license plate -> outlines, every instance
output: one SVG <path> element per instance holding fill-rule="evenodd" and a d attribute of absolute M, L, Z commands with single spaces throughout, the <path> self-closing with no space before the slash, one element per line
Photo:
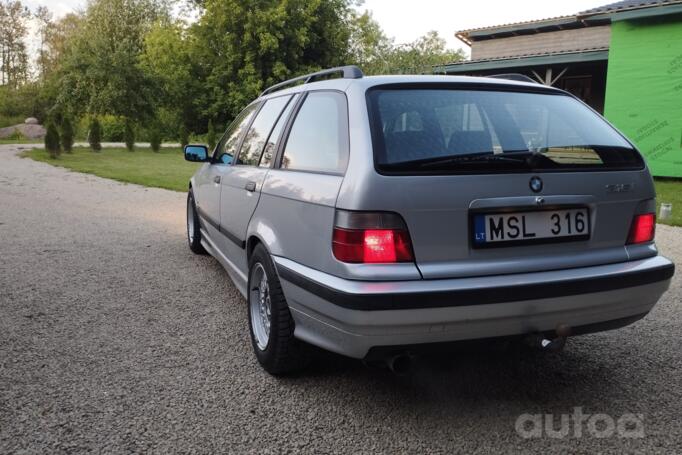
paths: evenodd
<path fill-rule="evenodd" d="M 588 239 L 590 230 L 589 212 L 585 207 L 575 209 L 486 214 L 475 214 L 474 219 L 474 246 L 500 246 L 509 244 L 575 240 Z"/>

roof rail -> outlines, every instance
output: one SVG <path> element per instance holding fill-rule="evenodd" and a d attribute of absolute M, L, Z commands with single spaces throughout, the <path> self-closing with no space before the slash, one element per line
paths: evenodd
<path fill-rule="evenodd" d="M 518 73 L 506 73 L 504 74 L 499 74 L 484 76 L 485 77 L 510 80 L 515 81 L 524 82 L 539 83 L 528 76 Z"/>
<path fill-rule="evenodd" d="M 291 85 L 297 82 L 303 81 L 304 84 L 313 82 L 322 77 L 340 73 L 342 73 L 344 79 L 361 79 L 364 75 L 360 68 L 354 65 L 349 65 L 347 66 L 337 67 L 323 70 L 313 73 L 290 79 L 274 85 L 264 90 L 260 96 L 263 96 L 267 94 L 281 89 L 286 86 Z"/>

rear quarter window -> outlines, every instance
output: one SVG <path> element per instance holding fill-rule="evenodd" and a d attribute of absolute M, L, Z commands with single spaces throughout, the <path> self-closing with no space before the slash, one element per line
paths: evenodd
<path fill-rule="evenodd" d="M 324 91 L 308 92 L 292 124 L 284 150 L 281 163 L 281 168 L 286 169 L 316 172 L 341 173 L 345 171 L 348 158 L 348 120 L 347 107 L 345 95 L 338 92 Z"/>

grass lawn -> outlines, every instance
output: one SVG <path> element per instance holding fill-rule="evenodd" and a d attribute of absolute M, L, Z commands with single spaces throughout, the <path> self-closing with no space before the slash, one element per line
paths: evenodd
<path fill-rule="evenodd" d="M 59 159 L 51 159 L 44 149 L 35 149 L 24 152 L 23 156 L 80 172 L 90 173 L 103 177 L 125 182 L 186 192 L 189 179 L 196 170 L 200 164 L 186 162 L 179 148 L 162 148 L 160 152 L 154 153 L 148 148 L 138 148 L 133 152 L 129 152 L 125 149 L 117 148 L 104 148 L 100 153 L 94 153 L 88 148 L 74 148 L 73 154 L 62 154 Z M 682 226 L 682 180 L 656 180 L 655 182 L 659 207 L 661 202 L 673 203 L 673 217 L 669 220 L 659 222 L 678 226 Z"/>
<path fill-rule="evenodd" d="M 74 148 L 72 154 L 63 153 L 58 159 L 52 159 L 44 149 L 34 149 L 23 152 L 21 156 L 63 167 L 75 171 L 87 173 L 124 182 L 185 192 L 190 178 L 199 166 L 199 164 L 185 161 L 181 148 L 163 148 L 157 153 L 148 148 L 137 148 L 132 153 L 123 148 L 104 148 L 99 152 L 95 153 L 88 148 Z"/>

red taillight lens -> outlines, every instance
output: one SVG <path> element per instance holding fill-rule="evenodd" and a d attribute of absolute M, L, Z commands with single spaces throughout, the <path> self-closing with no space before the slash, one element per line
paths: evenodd
<path fill-rule="evenodd" d="M 413 262 L 413 257 L 409 235 L 406 230 L 390 229 L 348 229 L 335 227 L 332 242 L 334 256 L 340 261 L 350 263 L 382 263 Z"/>
<path fill-rule="evenodd" d="M 648 213 L 646 214 L 636 215 L 633 221 L 628 240 L 628 244 L 637 244 L 650 242 L 654 239 L 655 231 L 655 213 Z"/>

